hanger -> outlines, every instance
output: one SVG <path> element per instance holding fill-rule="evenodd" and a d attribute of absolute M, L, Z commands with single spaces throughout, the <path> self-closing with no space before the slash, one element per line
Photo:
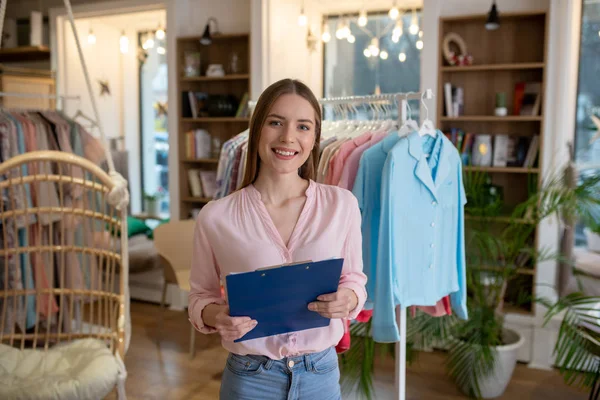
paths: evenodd
<path fill-rule="evenodd" d="M 408 96 L 414 92 L 407 92 L 405 96 L 406 105 L 408 109 L 408 119 L 405 120 L 397 134 L 401 137 L 407 136 L 409 134 L 415 131 L 419 131 L 419 127 L 417 123 L 412 119 L 412 110 L 408 100 Z"/>
<path fill-rule="evenodd" d="M 437 132 L 431 120 L 429 120 L 428 115 L 428 109 L 424 99 L 426 92 L 424 91 L 421 96 L 421 102 L 426 111 L 426 117 L 420 129 L 419 130 L 419 134 L 420 136 L 429 135 L 436 138 Z"/>

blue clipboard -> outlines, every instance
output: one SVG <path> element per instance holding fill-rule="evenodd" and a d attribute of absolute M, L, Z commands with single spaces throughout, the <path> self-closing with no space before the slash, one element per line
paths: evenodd
<path fill-rule="evenodd" d="M 315 262 L 307 262 L 262 269 L 251 272 L 227 275 L 226 280 L 230 316 L 247 316 L 259 322 L 254 329 L 241 338 L 234 342 L 239 342 L 274 335 L 328 326 L 331 320 L 324 317 L 313 311 L 308 310 L 308 304 L 316 300 L 319 295 L 337 292 L 343 264 L 343 258 L 338 258 Z"/>

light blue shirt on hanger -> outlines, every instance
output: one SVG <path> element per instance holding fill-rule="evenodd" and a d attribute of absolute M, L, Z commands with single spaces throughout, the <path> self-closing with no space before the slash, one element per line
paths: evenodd
<path fill-rule="evenodd" d="M 375 278 L 373 322 L 373 337 L 376 342 L 395 342 L 400 339 L 394 311 L 397 305 L 408 307 L 413 305 L 430 306 L 449 294 L 453 311 L 460 319 L 467 319 L 468 315 L 466 304 L 466 268 L 464 242 L 464 207 L 466 200 L 463 184 L 461 159 L 455 147 L 439 130 L 434 137 L 428 135 L 421 137 L 416 131 L 398 141 L 388 154 L 383 169 L 381 180 L 381 209 Z"/>
<path fill-rule="evenodd" d="M 381 211 L 381 199 L 382 171 L 389 152 L 400 139 L 397 132 L 393 132 L 364 152 L 359 162 L 359 167 L 352 192 L 358 200 L 359 207 L 361 211 L 362 221 L 361 225 L 363 241 L 363 272 L 368 276 L 366 287 L 368 298 L 364 308 L 369 309 L 373 308 L 373 301 L 375 294 L 375 280 L 377 265 L 377 246 L 379 234 L 379 226 Z"/>

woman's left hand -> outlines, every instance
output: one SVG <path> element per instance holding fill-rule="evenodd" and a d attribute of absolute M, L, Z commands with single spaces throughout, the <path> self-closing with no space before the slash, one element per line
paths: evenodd
<path fill-rule="evenodd" d="M 353 290 L 346 288 L 339 288 L 337 292 L 318 296 L 317 301 L 313 302 L 308 305 L 309 310 L 319 313 L 321 316 L 332 319 L 340 319 L 347 318 L 349 314 L 358 305 L 358 299 Z"/>

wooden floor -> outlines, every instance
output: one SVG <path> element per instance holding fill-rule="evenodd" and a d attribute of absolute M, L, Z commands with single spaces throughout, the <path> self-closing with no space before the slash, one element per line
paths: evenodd
<path fill-rule="evenodd" d="M 156 305 L 133 302 L 131 306 L 132 326 L 132 335 L 131 344 L 125 360 L 128 373 L 127 384 L 128 400 L 170 399 L 211 400 L 218 399 L 221 372 L 225 364 L 227 353 L 221 348 L 218 336 L 197 334 L 196 341 L 197 356 L 191 361 L 188 356 L 189 326 L 186 313 L 163 310 Z M 407 387 L 407 398 L 411 400 L 433 399 L 446 400 L 465 399 L 447 376 L 444 369 L 444 353 L 420 353 L 418 361 L 408 368 Z M 558 373 L 530 369 L 523 365 L 518 365 L 508 389 L 500 399 L 521 400 L 533 399 L 546 400 L 570 400 L 587 399 L 586 395 L 566 386 Z M 377 384 L 384 395 L 377 400 L 391 399 L 390 391 L 393 387 L 393 361 L 376 370 Z M 116 394 L 111 394 L 108 399 L 116 399 Z"/>

